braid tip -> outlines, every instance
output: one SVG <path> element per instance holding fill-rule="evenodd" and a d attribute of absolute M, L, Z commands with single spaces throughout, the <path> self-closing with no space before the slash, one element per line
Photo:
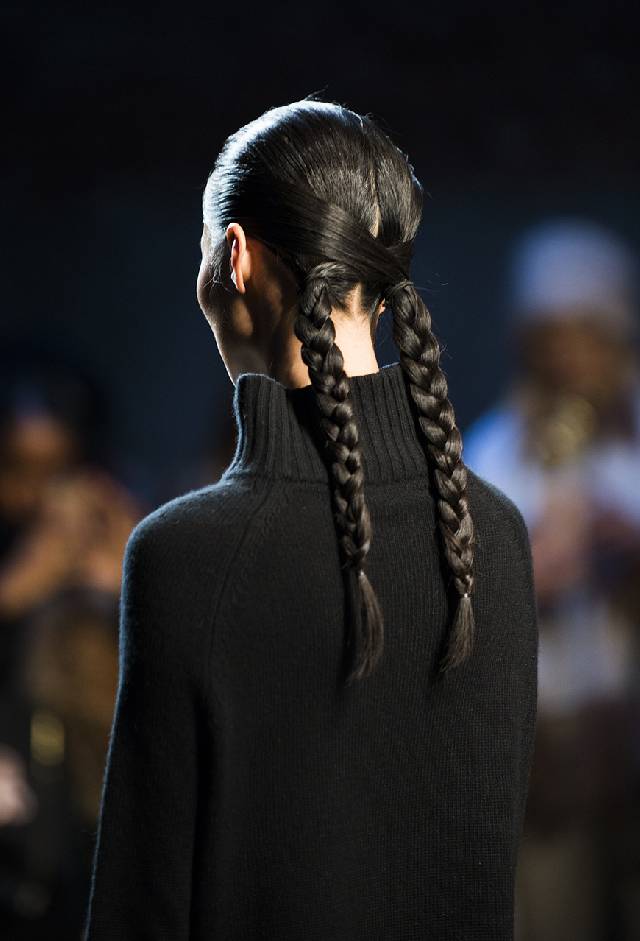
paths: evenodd
<path fill-rule="evenodd" d="M 356 662 L 346 681 L 346 685 L 351 685 L 354 681 L 363 679 L 373 672 L 382 655 L 384 643 L 384 622 L 381 608 L 373 588 L 364 570 L 351 566 L 348 573 L 351 603 L 351 644 Z"/>
<path fill-rule="evenodd" d="M 470 592 L 466 592 L 460 596 L 453 626 L 449 640 L 448 650 L 439 668 L 440 673 L 446 672 L 458 666 L 469 658 L 473 648 L 475 629 L 475 622 Z"/>

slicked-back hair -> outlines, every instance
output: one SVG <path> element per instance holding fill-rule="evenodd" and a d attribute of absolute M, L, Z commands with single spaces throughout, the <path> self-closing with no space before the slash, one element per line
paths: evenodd
<path fill-rule="evenodd" d="M 353 656 L 347 684 L 371 674 L 383 653 L 384 615 L 365 567 L 373 536 L 358 432 L 343 356 L 337 344 L 331 309 L 345 309 L 350 292 L 360 284 L 362 306 L 369 312 L 372 340 L 375 336 L 381 301 L 393 313 L 393 334 L 429 461 L 441 542 L 456 599 L 456 610 L 439 671 L 451 670 L 468 658 L 473 646 L 474 527 L 467 499 L 467 471 L 462 459 L 462 444 L 440 359 L 440 346 L 432 330 L 430 314 L 409 274 L 414 242 L 422 216 L 423 190 L 406 155 L 370 116 L 360 115 L 339 104 L 308 98 L 271 109 L 227 138 L 207 182 L 203 202 L 204 217 L 212 242 L 212 282 L 230 291 L 230 250 L 224 233 L 232 221 L 241 224 L 247 236 L 264 243 L 293 274 L 298 286 L 298 312 L 293 326 L 314 391 L 330 476 L 333 512 L 349 603 L 349 643 Z"/>

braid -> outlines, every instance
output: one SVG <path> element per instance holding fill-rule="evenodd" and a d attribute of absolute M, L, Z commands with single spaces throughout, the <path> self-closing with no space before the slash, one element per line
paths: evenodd
<path fill-rule="evenodd" d="M 381 299 L 394 311 L 394 336 L 426 445 L 444 551 L 459 599 L 445 670 L 462 662 L 471 651 L 475 627 L 471 599 L 474 577 L 473 523 L 467 505 L 467 471 L 461 459 L 462 445 L 439 360 L 440 350 L 431 329 L 430 315 L 408 276 L 423 207 L 423 188 L 405 154 L 370 115 L 361 115 L 336 103 L 305 99 L 269 109 L 227 138 L 207 182 L 202 206 L 211 249 L 199 277 L 198 295 L 205 314 L 210 310 L 212 283 L 218 286 L 222 310 L 227 304 L 229 261 L 228 227 L 234 221 L 271 251 L 275 259 L 299 282 L 298 302 L 294 328 L 318 403 L 320 434 L 324 440 L 342 568 L 352 609 L 347 614 L 354 655 L 353 671 L 346 682 L 371 674 L 383 651 L 383 620 L 378 600 L 364 569 L 372 538 L 372 526 L 364 495 L 363 457 L 342 353 L 336 344 L 332 310 L 343 307 L 350 290 L 359 284 L 361 305 L 369 314 L 372 343 L 375 339 Z"/>
<path fill-rule="evenodd" d="M 364 479 L 361 448 L 351 400 L 349 379 L 344 370 L 343 356 L 335 341 L 335 328 L 331 317 L 330 278 L 339 273 L 339 265 L 328 262 L 317 265 L 307 273 L 299 302 L 299 311 L 294 326 L 294 332 L 302 344 L 301 356 L 308 368 L 320 415 L 320 424 L 326 435 L 326 445 L 329 452 L 334 514 L 350 601 L 351 642 L 354 648 L 355 665 L 347 679 L 347 684 L 371 674 L 381 656 L 383 648 L 383 617 L 375 592 L 363 568 L 371 544 L 372 528 L 368 509 L 364 497 Z"/>
<path fill-rule="evenodd" d="M 461 458 L 462 446 L 461 435 L 456 425 L 453 407 L 448 398 L 448 385 L 440 364 L 440 347 L 431 329 L 431 315 L 411 280 L 403 279 L 385 293 L 385 302 L 393 311 L 394 339 L 400 351 L 400 362 L 408 381 L 412 399 L 417 407 L 420 427 L 426 439 L 428 453 L 433 461 L 438 498 L 436 502 L 445 554 L 459 599 L 447 654 L 440 667 L 441 673 L 460 664 L 471 652 L 475 630 L 471 593 L 474 585 L 473 564 L 474 528 L 466 497 L 467 471 Z"/>

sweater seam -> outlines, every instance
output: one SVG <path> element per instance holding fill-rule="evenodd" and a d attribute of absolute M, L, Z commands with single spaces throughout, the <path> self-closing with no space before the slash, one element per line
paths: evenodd
<path fill-rule="evenodd" d="M 226 595 L 230 585 L 235 562 L 246 542 L 253 525 L 265 508 L 278 482 L 277 480 L 273 480 L 247 521 L 235 549 L 229 559 L 222 579 L 222 583 L 213 601 L 207 620 L 209 631 L 209 635 L 207 643 L 207 653 L 202 667 L 204 674 L 201 678 L 201 685 L 204 690 L 204 703 L 206 710 L 210 712 L 212 676 L 211 661 L 216 630 L 216 621 L 223 599 Z"/>
<path fill-rule="evenodd" d="M 523 748 L 519 763 L 521 792 L 517 808 L 519 832 L 516 848 L 516 862 L 519 845 L 523 837 L 523 823 L 525 817 L 535 750 L 535 740 L 539 692 L 537 679 L 538 665 L 538 648 L 536 644 L 535 659 L 536 684 L 523 716 Z M 529 540 L 527 524 L 515 502 L 511 501 L 510 512 L 512 527 L 515 533 L 516 547 L 522 567 L 522 577 L 527 581 L 522 585 L 523 590 L 531 588 L 533 606 L 530 613 L 535 630 L 535 636 L 538 636 L 538 622 L 539 618 L 530 541 L 527 547 L 525 540 Z"/>

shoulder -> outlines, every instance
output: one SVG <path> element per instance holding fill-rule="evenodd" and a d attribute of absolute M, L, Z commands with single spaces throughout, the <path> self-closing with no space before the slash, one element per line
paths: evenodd
<path fill-rule="evenodd" d="M 131 531 L 125 547 L 122 570 L 122 608 L 128 624 L 145 622 L 139 630 L 176 634 L 182 624 L 190 631 L 206 623 L 216 601 L 224 590 L 240 548 L 251 531 L 252 522 L 260 515 L 260 507 L 270 502 L 271 488 L 268 482 L 251 479 L 225 480 L 191 491 L 166 502 L 142 518 Z"/>
<path fill-rule="evenodd" d="M 125 560 L 130 564 L 141 559 L 150 564 L 169 566 L 179 564 L 186 556 L 191 566 L 198 561 L 201 553 L 223 552 L 228 544 L 254 517 L 259 506 L 270 497 L 269 483 L 252 479 L 233 478 L 223 480 L 185 493 L 162 504 L 142 518 L 131 531 L 125 548 Z"/>
<path fill-rule="evenodd" d="M 250 478 L 233 478 L 191 491 L 166 502 L 142 518 L 131 531 L 124 551 L 120 603 L 120 651 L 124 671 L 138 669 L 154 684 L 169 671 L 175 676 L 190 676 L 204 689 L 212 623 L 223 595 L 232 582 L 244 541 L 252 536 L 253 520 L 261 517 L 260 507 L 270 504 L 271 487 L 268 482 Z"/>
<path fill-rule="evenodd" d="M 467 488 L 469 508 L 479 537 L 485 541 L 496 542 L 503 548 L 511 546 L 518 554 L 520 564 L 528 571 L 531 567 L 531 549 L 528 528 L 522 512 L 511 498 L 501 489 L 467 466 Z"/>
<path fill-rule="evenodd" d="M 506 634 L 512 630 L 521 654 L 526 655 L 534 677 L 536 668 L 538 644 L 538 610 L 531 545 L 527 525 L 517 505 L 498 487 L 468 469 L 467 486 L 469 508 L 472 516 L 475 536 L 474 567 L 476 578 L 476 592 L 485 610 L 494 612 Z"/>

